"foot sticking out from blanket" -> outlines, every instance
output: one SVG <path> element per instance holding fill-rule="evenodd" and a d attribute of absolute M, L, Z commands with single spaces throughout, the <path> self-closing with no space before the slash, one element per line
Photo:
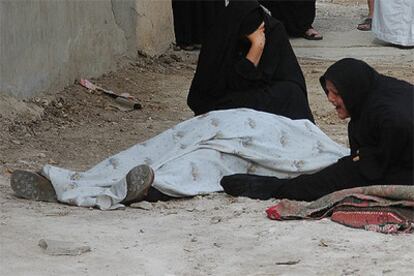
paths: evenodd
<path fill-rule="evenodd" d="M 228 176 L 223 177 L 220 183 L 226 193 L 233 196 L 241 196 L 248 197 L 254 199 L 266 200 L 272 198 L 277 197 L 279 190 L 284 180 L 273 177 L 259 176 L 255 175 L 237 174 L 234 175 Z M 277 180 L 277 182 L 274 181 Z"/>
<path fill-rule="evenodd" d="M 11 178 L 11 187 L 17 197 L 38 201 L 57 202 L 57 196 L 52 184 L 50 181 L 39 173 L 21 170 L 17 170 L 12 173 Z"/>
<path fill-rule="evenodd" d="M 132 170 L 130 170 L 126 177 L 127 187 L 127 193 L 126 198 L 121 202 L 125 204 L 129 204 L 141 201 L 145 199 L 152 184 L 154 179 L 154 173 L 152 169 L 146 165 L 135 166 Z"/>
<path fill-rule="evenodd" d="M 57 196 L 52 184 L 50 181 L 39 173 L 21 170 L 15 170 L 11 177 L 11 187 L 15 194 L 19 197 L 32 200 L 51 202 L 57 202 Z M 142 201 L 146 196 L 151 186 L 154 179 L 154 172 L 148 165 L 141 165 L 135 167 L 129 171 L 126 177 L 127 187 L 127 194 L 125 198 L 121 203 L 126 204 L 130 204 L 134 202 Z"/>

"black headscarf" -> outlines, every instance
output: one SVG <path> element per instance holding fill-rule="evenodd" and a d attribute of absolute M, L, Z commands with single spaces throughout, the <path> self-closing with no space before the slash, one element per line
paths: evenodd
<path fill-rule="evenodd" d="M 360 117 L 363 107 L 367 99 L 378 84 L 380 77 L 379 73 L 366 63 L 363 61 L 350 58 L 345 58 L 335 63 L 329 67 L 324 75 L 320 79 L 321 85 L 327 94 L 326 85 L 326 80 L 330 80 L 334 84 L 343 100 L 348 111 L 351 117 L 355 119 Z"/>
<path fill-rule="evenodd" d="M 264 20 L 264 14 L 261 9 L 254 9 L 244 18 L 242 22 L 240 27 L 239 34 L 241 36 L 245 36 L 251 34 L 258 29 L 258 28 L 262 23 Z"/>

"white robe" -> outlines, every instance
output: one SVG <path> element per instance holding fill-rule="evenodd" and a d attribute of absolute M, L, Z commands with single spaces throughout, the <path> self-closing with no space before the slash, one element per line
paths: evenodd
<path fill-rule="evenodd" d="M 280 116 L 248 109 L 235 109 L 231 110 L 216 111 L 187 120 L 142 143 L 135 145 L 128 149 L 106 159 L 85 172 L 77 172 L 48 165 L 44 166 L 43 173 L 52 183 L 57 193 L 58 200 L 65 203 L 81 206 L 95 206 L 102 209 L 111 209 L 123 206 L 119 203 L 126 197 L 126 174 L 134 167 L 141 164 L 148 164 L 155 171 L 154 187 L 165 194 L 174 197 L 183 197 L 222 191 L 219 181 L 223 176 L 239 173 L 246 173 L 290 178 L 305 173 L 313 173 L 335 162 L 340 158 L 349 153 L 348 149 L 334 142 L 317 127 L 308 120 L 293 120 Z"/>
<path fill-rule="evenodd" d="M 404 46 L 414 46 L 414 0 L 375 0 L 372 30 L 376 37 L 381 40 L 394 44 Z"/>

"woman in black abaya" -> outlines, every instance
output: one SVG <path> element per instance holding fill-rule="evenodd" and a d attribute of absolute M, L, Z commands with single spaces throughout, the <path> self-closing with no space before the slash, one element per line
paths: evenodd
<path fill-rule="evenodd" d="M 348 127 L 348 133 L 351 150 L 351 154 L 341 159 L 336 163 L 312 175 L 304 175 L 291 179 L 280 179 L 273 177 L 246 175 L 235 175 L 223 178 L 221 183 L 227 193 L 236 196 L 246 196 L 255 198 L 266 199 L 272 197 L 311 201 L 338 190 L 349 188 L 374 185 L 414 185 L 413 174 L 414 115 L 413 111 L 414 99 L 414 86 L 410 83 L 380 74 L 363 61 L 348 58 L 340 61 L 331 66 L 320 80 L 330 102 L 334 105 L 340 119 L 351 118 Z"/>
<path fill-rule="evenodd" d="M 303 1 L 291 0 L 260 0 L 259 2 L 265 6 L 271 13 L 273 17 L 283 22 L 289 36 L 296 37 L 303 37 L 310 40 L 320 40 L 323 38 L 321 34 L 313 28 L 312 24 L 313 24 L 316 14 L 316 6 L 315 4 L 316 0 L 307 0 Z"/>
<path fill-rule="evenodd" d="M 213 110 L 245 107 L 285 116 L 294 119 L 308 119 L 313 121 L 313 117 L 309 107 L 305 82 L 302 72 L 282 24 L 270 16 L 262 9 L 257 1 L 231 1 L 211 30 L 201 50 L 197 69 L 190 90 L 187 101 L 190 107 L 196 115 L 202 114 Z"/>

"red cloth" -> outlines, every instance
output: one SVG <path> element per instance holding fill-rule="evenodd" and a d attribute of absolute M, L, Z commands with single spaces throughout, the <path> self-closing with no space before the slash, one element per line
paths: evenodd
<path fill-rule="evenodd" d="M 330 216 L 333 221 L 352 227 L 385 233 L 413 232 L 414 228 L 414 186 L 383 185 L 385 186 L 373 186 L 348 189 L 332 193 L 312 202 L 302 202 L 290 200 L 281 200 L 278 204 L 267 209 L 266 212 L 269 218 L 274 220 L 309 219 L 319 219 Z"/>

